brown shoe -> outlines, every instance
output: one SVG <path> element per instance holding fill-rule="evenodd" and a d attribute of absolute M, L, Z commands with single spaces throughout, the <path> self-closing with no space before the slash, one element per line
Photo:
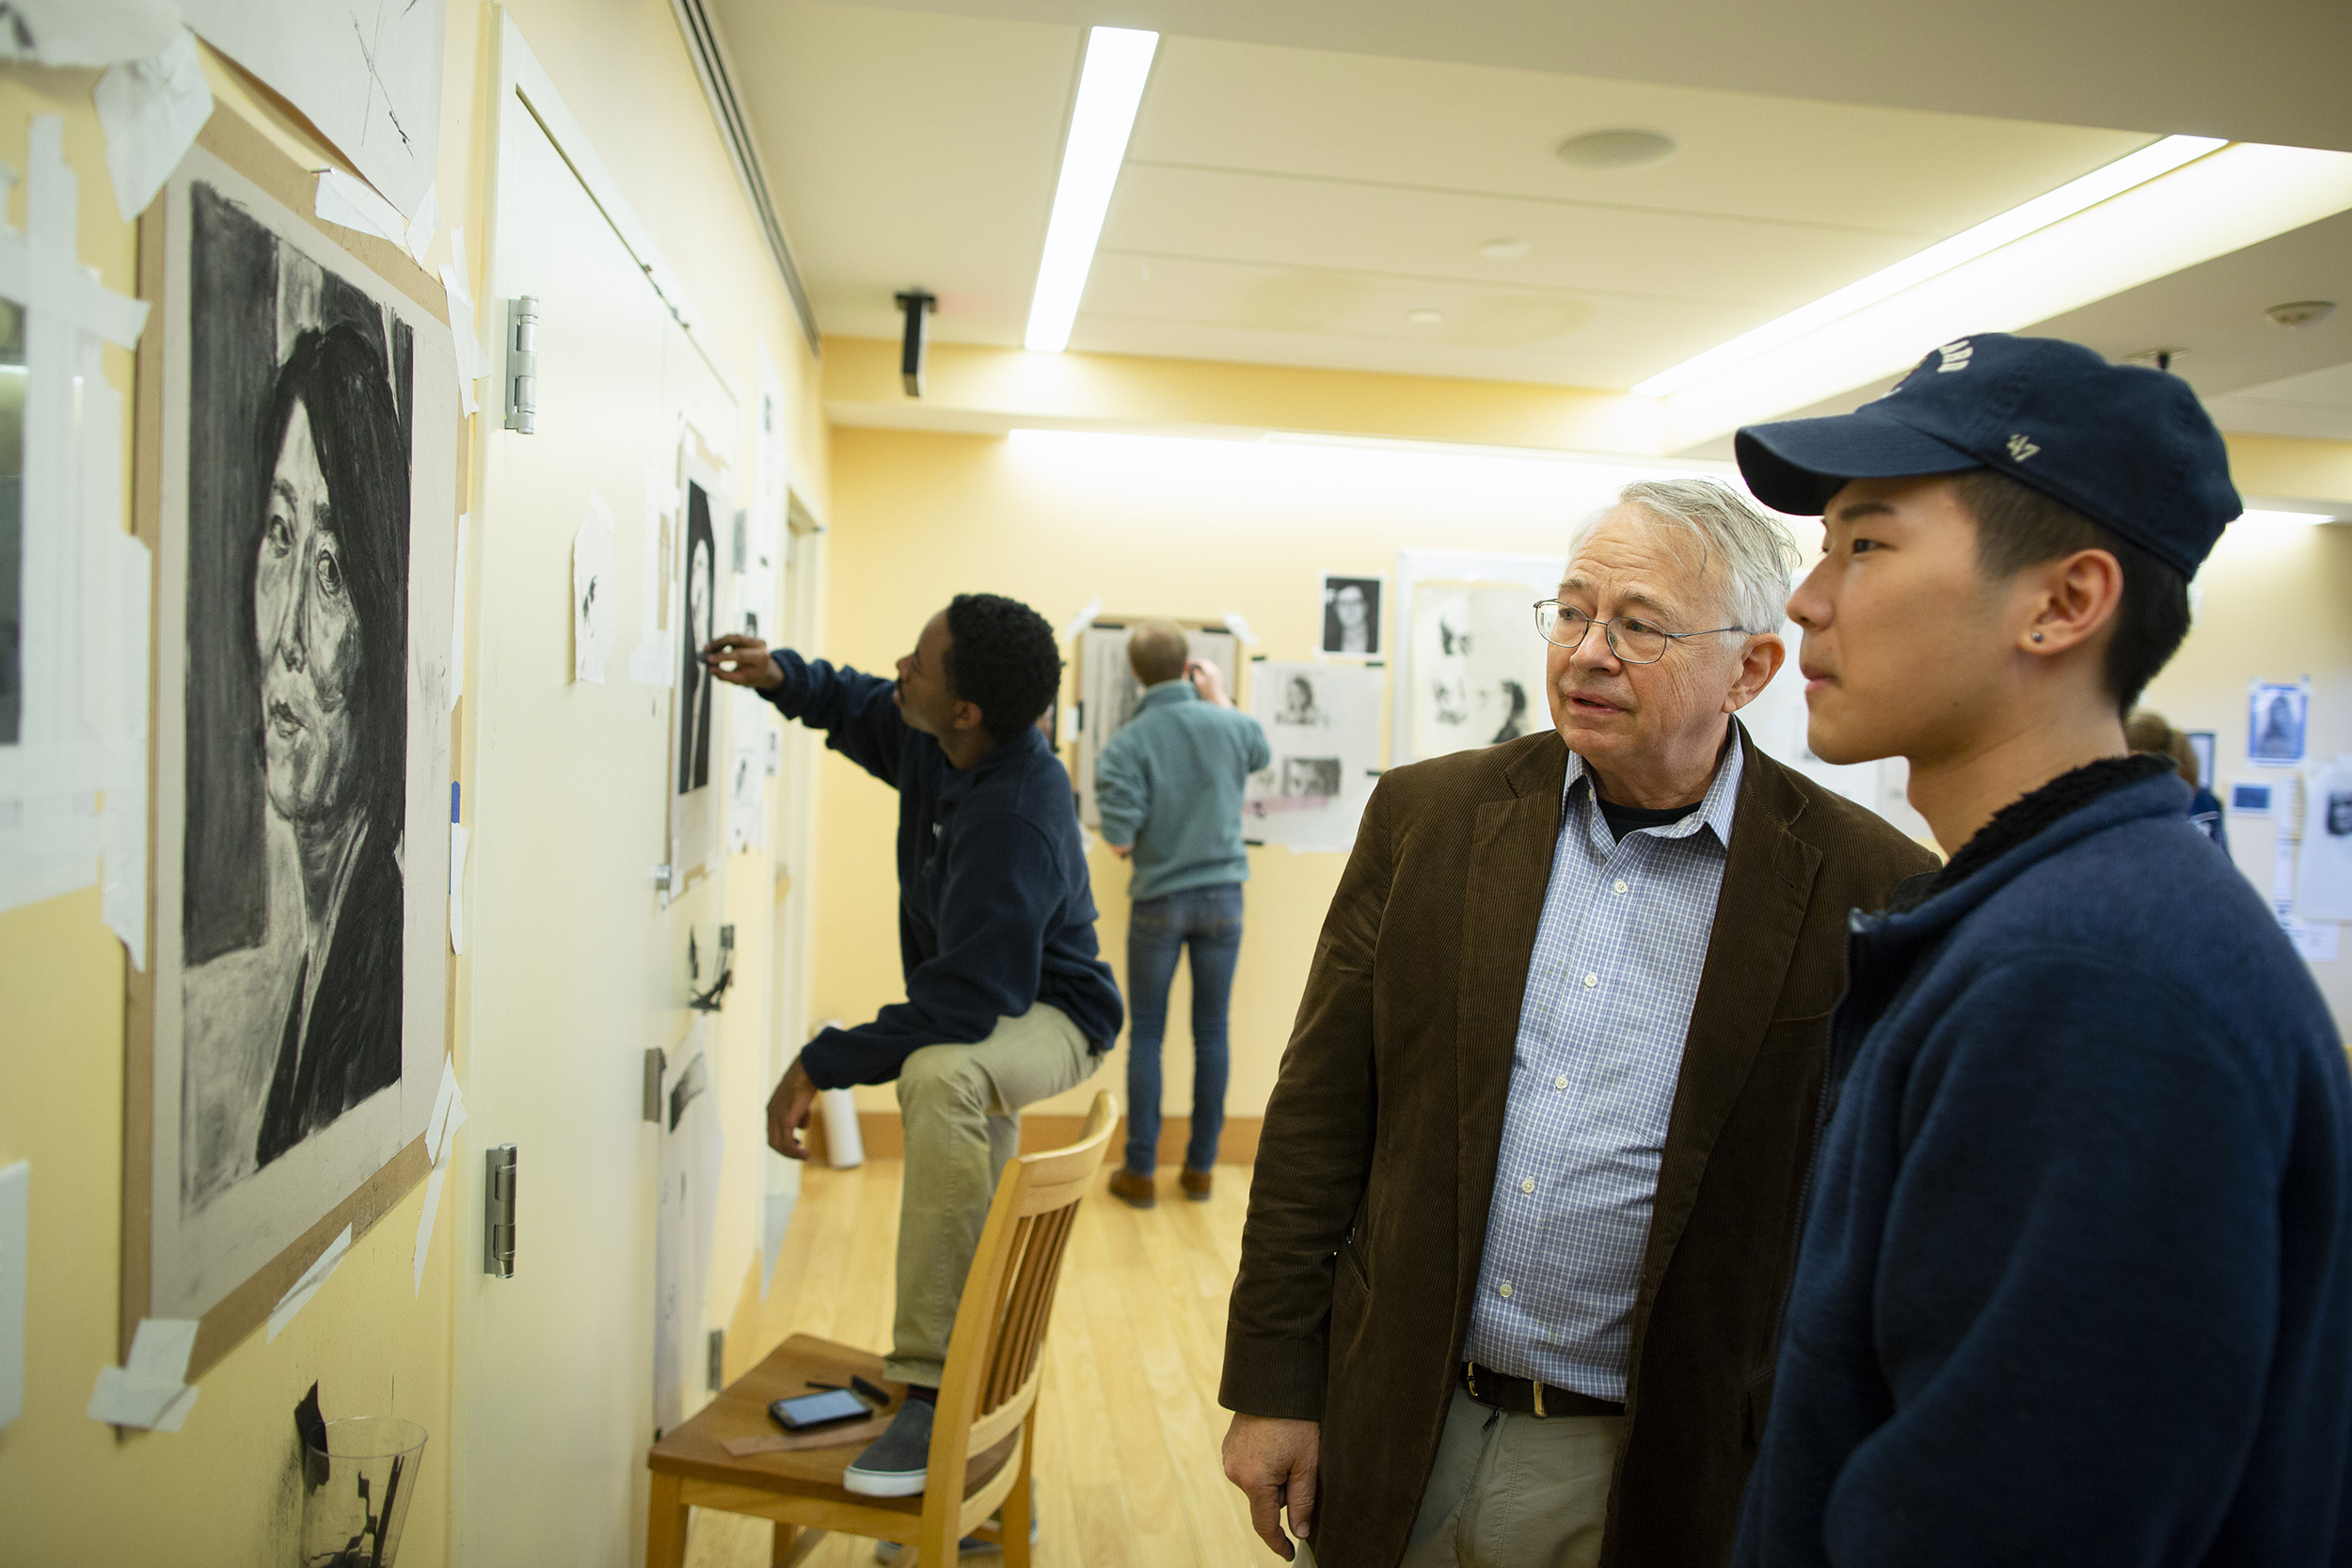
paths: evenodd
<path fill-rule="evenodd" d="M 1200 1202 L 1208 1201 L 1212 1196 L 1214 1181 L 1214 1172 L 1209 1170 L 1196 1170 L 1186 1166 L 1180 1174 L 1180 1185 L 1184 1195 L 1190 1201 Z"/>
<path fill-rule="evenodd" d="M 1152 1177 L 1136 1173 L 1121 1168 L 1112 1172 L 1108 1188 L 1114 1196 L 1135 1208 L 1147 1210 L 1154 1207 L 1156 1201 L 1155 1185 Z"/>

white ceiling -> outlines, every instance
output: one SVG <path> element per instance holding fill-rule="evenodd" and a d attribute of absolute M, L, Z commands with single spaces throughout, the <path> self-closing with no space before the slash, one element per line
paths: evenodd
<path fill-rule="evenodd" d="M 1682 85 L 1514 68 L 1484 59 L 1534 9 L 1416 8 L 1366 0 L 1350 8 L 1156 3 L 1097 15 L 1047 0 L 941 0 L 963 15 L 851 1 L 718 0 L 715 9 L 822 328 L 833 335 L 896 337 L 895 292 L 921 284 L 942 296 L 932 330 L 943 341 L 1017 345 L 1025 324 L 1087 21 L 1195 25 L 1163 40 L 1073 339 L 1073 349 L 1612 388 L 1636 380 L 2191 122 L 2106 87 L 2085 101 L 2147 108 L 2136 130 L 1956 113 L 1951 81 L 1834 70 L 1860 45 L 1820 39 L 1826 69 L 1788 84 L 1819 98 L 1724 90 L 1706 46 L 1661 54 Z M 2352 314 L 2295 334 L 2259 314 L 2282 299 L 2352 295 L 2352 217 L 2340 217 L 2117 296 L 2047 325 L 2113 353 L 2187 346 L 2179 368 L 2249 428 L 2336 435 L 2344 419 L 2342 383 L 2288 381 L 2352 359 Z M 1672 160 L 1642 169 L 1581 172 L 1552 156 L 1565 136 L 1617 125 L 1658 129 L 1682 144 Z M 1419 13 L 1471 17 L 1442 53 L 1402 58 Z M 2051 102 L 2014 74 L 1959 103 Z M 2205 40 L 2201 21 L 2172 30 L 2173 52 L 2243 49 Z M 2144 17 L 2108 39 L 2110 66 L 2154 32 Z M 1279 29 L 1359 44 L 1357 52 L 1263 42 Z M 2240 71 L 2241 120 L 2260 120 L 2265 82 Z M 1526 242 L 1523 258 L 1487 261 L 1478 248 L 1495 238 Z M 1880 65 L 1900 64 L 1919 40 L 1878 41 Z M 2005 14 L 2010 0 L 1979 0 L 1970 15 Z"/>

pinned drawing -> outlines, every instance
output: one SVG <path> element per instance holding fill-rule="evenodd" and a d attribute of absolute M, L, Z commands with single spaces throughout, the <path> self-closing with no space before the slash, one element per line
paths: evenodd
<path fill-rule="evenodd" d="M 1131 719 L 1142 689 L 1127 659 L 1128 624 L 1122 620 L 1095 622 L 1081 632 L 1079 661 L 1082 719 L 1078 737 L 1078 785 L 1083 824 L 1099 828 L 1094 788 L 1095 762 L 1111 736 Z M 1220 625 L 1184 624 L 1189 657 L 1214 664 L 1222 674 L 1228 693 L 1238 689 L 1239 639 Z"/>
<path fill-rule="evenodd" d="M 1542 692 L 1545 644 L 1534 626 L 1532 601 L 1526 589 L 1459 583 L 1422 583 L 1414 599 L 1411 712 L 1415 757 L 1426 758 L 1519 738 L 1544 721 L 1533 714 L 1534 694 Z"/>
<path fill-rule="evenodd" d="M 677 523 L 669 532 L 670 578 L 666 639 L 673 688 L 668 796 L 671 878 L 669 894 L 674 898 L 716 866 L 726 824 L 726 789 L 728 766 L 723 754 L 715 770 L 712 763 L 720 706 L 718 685 L 703 663 L 702 651 L 714 634 L 721 610 L 718 539 L 714 519 L 726 514 L 728 495 L 720 463 L 691 428 L 681 433 Z"/>
<path fill-rule="evenodd" d="M 368 270 L 262 188 L 199 148 L 167 187 L 160 671 L 158 730 L 157 957 L 152 1027 L 153 1311 L 199 1317 L 377 1172 L 422 1129 L 443 1045 L 447 712 L 428 697 L 448 675 L 454 533 L 455 404 L 449 336 L 421 272 L 399 287 Z"/>
<path fill-rule="evenodd" d="M 2297 914 L 2310 921 L 2352 921 L 2352 756 L 2339 756 L 2323 771 L 2307 782 L 2305 818 L 2299 863 Z"/>
<path fill-rule="evenodd" d="M 1377 769 L 1384 672 L 1379 669 L 1301 662 L 1254 662 L 1250 708 L 1267 736 L 1270 764 L 1248 781 L 1243 807 L 1245 834 L 1251 840 L 1309 851 L 1346 852 L 1350 848 Z"/>
<path fill-rule="evenodd" d="M 2299 763 L 2305 755 L 2307 720 L 2311 691 L 2309 681 L 2295 683 L 2254 683 L 2249 687 L 2248 757 L 2255 766 L 2286 767 Z"/>
<path fill-rule="evenodd" d="M 1386 578 L 1376 576 L 1342 575 L 1326 572 L 1320 577 L 1321 634 L 1318 650 L 1328 657 L 1376 658 L 1383 654 L 1382 632 Z"/>
<path fill-rule="evenodd" d="M 602 498 L 591 489 L 588 514 L 576 532 L 573 551 L 572 605 L 575 680 L 603 685 L 617 634 L 617 614 L 614 597 L 613 522 Z"/>

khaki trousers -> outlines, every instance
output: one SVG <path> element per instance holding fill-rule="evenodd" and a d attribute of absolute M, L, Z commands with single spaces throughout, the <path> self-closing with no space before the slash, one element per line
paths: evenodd
<path fill-rule="evenodd" d="M 1590 1568 L 1599 1557 L 1614 1465 L 1624 1441 L 1625 1418 L 1606 1417 L 1538 1417 L 1492 1411 L 1458 1388 L 1453 1394 L 1440 1446 L 1400 1568 Z"/>
<path fill-rule="evenodd" d="M 907 1058 L 897 1084 L 904 1134 L 904 1168 L 897 1263 L 897 1299 L 893 1354 L 884 1361 L 888 1378 L 926 1386 L 939 1386 L 962 1289 L 1003 1168 L 1018 1150 L 1020 1109 L 1083 1083 L 1099 1063 L 1077 1026 L 1059 1009 L 1041 1002 L 1020 1018 L 1002 1018 L 988 1037 L 972 1044 L 939 1044 L 919 1049 Z"/>

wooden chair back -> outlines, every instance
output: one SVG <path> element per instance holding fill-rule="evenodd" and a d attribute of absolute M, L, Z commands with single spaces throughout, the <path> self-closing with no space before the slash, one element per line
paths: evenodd
<path fill-rule="evenodd" d="M 929 1496 L 952 1497 L 961 1489 L 967 1456 L 986 1451 L 1025 1422 L 1035 1402 L 1041 1373 L 1041 1353 L 1071 1230 L 1081 1200 L 1101 1166 L 1119 1117 L 1118 1102 L 1108 1091 L 1096 1093 L 1077 1142 L 1060 1149 L 1018 1156 L 1000 1180 L 962 1294 L 944 1369 L 930 1459 Z"/>

